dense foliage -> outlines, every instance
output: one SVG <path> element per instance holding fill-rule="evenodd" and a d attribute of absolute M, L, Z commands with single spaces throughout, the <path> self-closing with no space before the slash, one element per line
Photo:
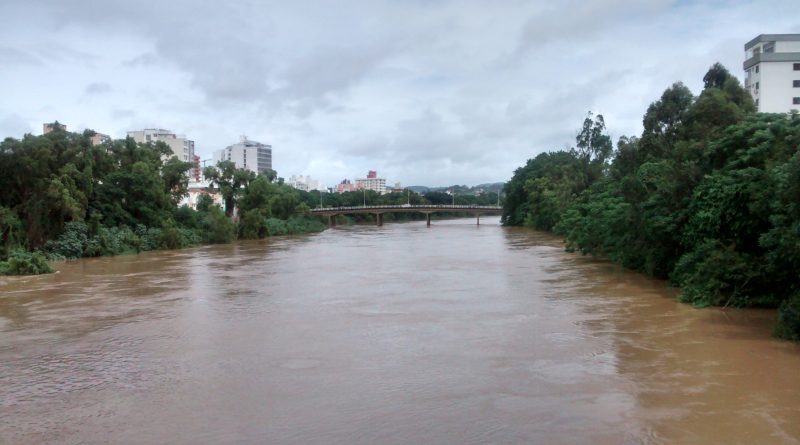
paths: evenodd
<path fill-rule="evenodd" d="M 756 113 L 750 96 L 722 66 L 716 63 L 704 78 L 705 87 L 697 98 L 680 82 L 673 85 L 644 113 L 642 137 L 622 137 L 611 154 L 602 119 L 587 118 L 573 150 L 541 154 L 519 169 L 507 185 L 503 221 L 509 225 L 523 225 L 544 230 L 552 230 L 565 236 L 568 250 L 609 257 L 627 267 L 669 280 L 681 287 L 681 300 L 700 306 L 779 307 L 778 336 L 800 339 L 800 137 L 800 116 Z"/>
<path fill-rule="evenodd" d="M 131 139 L 116 140 L 93 146 L 89 139 L 95 134 L 89 130 L 81 134 L 68 132 L 55 125 L 56 130 L 41 136 L 25 135 L 20 141 L 9 137 L 0 143 L 0 191 L 0 274 L 38 274 L 52 271 L 46 261 L 131 253 L 160 249 L 173 249 L 209 243 L 226 243 L 238 239 L 257 239 L 269 236 L 315 232 L 325 229 L 324 221 L 310 215 L 310 208 L 321 206 L 327 207 L 397 204 L 450 204 L 454 198 L 444 192 L 430 192 L 424 196 L 411 192 L 380 195 L 373 191 L 328 194 L 300 191 L 283 184 L 272 170 L 259 175 L 236 167 L 229 160 L 204 169 L 203 174 L 222 198 L 223 208 L 215 205 L 207 195 L 200 196 L 196 210 L 178 204 L 188 193 L 188 171 L 192 165 L 169 156 L 172 152 L 164 143 L 138 144 Z M 456 204 L 490 205 L 496 203 L 497 193 L 462 195 L 455 197 Z M 388 220 L 420 218 L 416 213 L 386 215 Z M 373 215 L 356 215 L 339 222 L 372 219 Z"/>
<path fill-rule="evenodd" d="M 3 192 L 0 196 L 0 274 L 37 274 L 51 271 L 46 259 L 52 260 L 131 253 L 157 249 L 172 249 L 201 244 L 230 242 L 246 232 L 248 238 L 256 238 L 278 233 L 301 233 L 321 230 L 323 223 L 306 215 L 309 207 L 301 202 L 312 198 L 307 194 L 273 182 L 274 172 L 259 176 L 224 162 L 217 167 L 207 168 L 205 172 L 224 198 L 225 210 L 213 204 L 206 195 L 196 209 L 176 206 L 187 193 L 190 164 L 168 156 L 172 152 L 164 143 L 138 144 L 131 139 L 117 140 L 94 146 L 90 143 L 91 131 L 78 134 L 58 129 L 42 136 L 25 135 L 20 141 L 9 137 L 0 143 L 0 188 Z M 281 230 L 253 232 L 246 225 L 263 224 L 267 218 L 273 219 L 272 226 L 281 225 Z M 232 218 L 233 210 L 241 197 L 239 208 L 249 218 Z M 264 221 L 255 221 L 249 211 L 260 212 Z"/>

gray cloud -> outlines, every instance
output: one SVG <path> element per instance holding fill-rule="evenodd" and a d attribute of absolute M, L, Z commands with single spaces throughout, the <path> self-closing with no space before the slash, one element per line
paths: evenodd
<path fill-rule="evenodd" d="M 0 115 L 0 134 L 4 135 L 0 137 L 0 139 L 5 139 L 5 137 L 12 135 L 22 135 L 28 133 L 33 133 L 33 132 L 28 120 L 17 114 L 13 114 Z"/>
<path fill-rule="evenodd" d="M 169 2 L 10 0 L 0 6 L 6 25 L 0 31 L 0 61 L 4 65 L 0 129 L 13 136 L 54 118 L 69 123 L 88 122 L 94 129 L 119 137 L 138 126 L 160 126 L 192 137 L 203 159 L 243 134 L 274 145 L 275 166 L 281 175 L 310 174 L 330 184 L 376 168 L 392 182 L 438 185 L 504 180 L 529 157 L 571 144 L 587 110 L 604 114 L 612 136 L 640 133 L 642 112 L 673 82 L 681 80 L 697 92 L 706 69 L 718 59 L 739 76 L 744 42 L 762 32 L 800 31 L 800 7 L 795 0 L 722 0 L 711 2 L 660 0 L 612 0 L 555 2 L 454 0 L 398 2 L 391 0 L 293 1 L 233 1 L 221 3 L 181 0 Z"/>
<path fill-rule="evenodd" d="M 86 94 L 91 95 L 104 94 L 112 91 L 111 85 L 105 82 L 92 82 L 86 86 L 85 90 Z"/>
<path fill-rule="evenodd" d="M 0 47 L 0 64 L 9 67 L 27 65 L 37 66 L 42 65 L 42 61 L 36 56 L 26 51 L 24 51 L 14 48 L 4 47 Z"/>
<path fill-rule="evenodd" d="M 165 64 L 167 61 L 160 58 L 152 53 L 144 53 L 123 62 L 123 66 L 131 68 L 146 67 L 153 67 Z"/>

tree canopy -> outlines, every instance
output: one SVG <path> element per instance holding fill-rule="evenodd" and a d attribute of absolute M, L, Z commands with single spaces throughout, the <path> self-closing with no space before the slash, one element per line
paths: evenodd
<path fill-rule="evenodd" d="M 672 84 L 645 112 L 641 137 L 620 137 L 612 154 L 595 156 L 606 151 L 586 147 L 605 146 L 603 119 L 586 117 L 574 149 L 541 154 L 516 171 L 506 189 L 503 223 L 554 231 L 564 236 L 567 250 L 608 257 L 630 268 L 670 280 L 681 288 L 681 299 L 699 306 L 780 307 L 780 322 L 775 332 L 784 337 L 800 339 L 800 184 L 800 115 L 757 114 L 751 97 L 721 64 L 714 64 L 704 77 L 704 90 L 696 97 L 681 83 Z M 606 166 L 591 164 L 612 159 Z"/>

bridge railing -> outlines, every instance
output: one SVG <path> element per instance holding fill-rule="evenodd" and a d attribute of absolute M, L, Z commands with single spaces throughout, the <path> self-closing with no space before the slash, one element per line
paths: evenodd
<path fill-rule="evenodd" d="M 496 206 L 461 205 L 379 205 L 377 206 L 357 206 L 335 207 L 316 208 L 311 210 L 312 213 L 317 212 L 344 211 L 353 210 L 386 209 L 406 209 L 410 210 L 423 209 L 442 209 L 465 210 L 502 210 L 502 207 Z"/>

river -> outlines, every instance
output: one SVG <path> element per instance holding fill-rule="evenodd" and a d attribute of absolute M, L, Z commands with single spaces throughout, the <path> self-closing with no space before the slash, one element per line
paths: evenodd
<path fill-rule="evenodd" d="M 471 219 L 405 223 L 342 227 L 315 235 L 58 263 L 56 275 L 0 279 L 0 443 L 343 444 L 800 444 L 800 346 L 769 338 L 775 311 L 698 309 L 676 302 L 674 288 L 602 261 L 564 252 L 558 237 L 532 231 L 500 227 L 497 218 L 483 218 L 479 227 Z"/>

